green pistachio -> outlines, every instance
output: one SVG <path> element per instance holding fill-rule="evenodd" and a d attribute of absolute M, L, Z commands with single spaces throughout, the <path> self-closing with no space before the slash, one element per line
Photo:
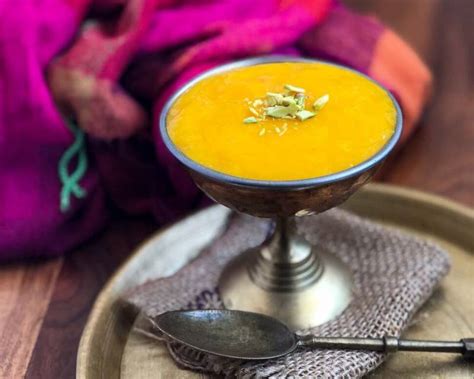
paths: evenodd
<path fill-rule="evenodd" d="M 303 121 L 315 116 L 315 113 L 307 110 L 301 110 L 297 112 L 296 111 L 296 116 L 299 120 Z"/>
<path fill-rule="evenodd" d="M 316 100 L 313 104 L 313 109 L 316 111 L 318 111 L 322 109 L 326 104 L 329 100 L 329 96 L 327 93 Z"/>
<path fill-rule="evenodd" d="M 296 99 L 294 97 L 290 96 L 284 96 L 281 104 L 285 106 L 292 105 L 293 105 L 297 104 Z"/>
<path fill-rule="evenodd" d="M 254 117 L 248 117 L 243 120 L 243 121 L 245 124 L 249 124 L 256 123 L 259 121 Z"/>
<path fill-rule="evenodd" d="M 295 86 L 289 84 L 285 84 L 284 88 L 292 92 L 299 93 L 305 93 L 305 89 Z"/>
<path fill-rule="evenodd" d="M 281 105 L 283 101 L 284 96 L 282 94 L 278 93 L 267 92 L 266 96 L 267 96 L 266 100 L 269 107 L 270 106 Z"/>
<path fill-rule="evenodd" d="M 304 94 L 300 93 L 299 93 L 295 95 L 296 103 L 300 108 L 302 110 L 303 110 L 305 106 L 305 102 L 306 96 Z"/>
<path fill-rule="evenodd" d="M 266 115 L 271 117 L 278 118 L 282 118 L 286 116 L 294 116 L 295 114 L 298 110 L 298 108 L 296 104 L 290 104 L 287 106 L 283 106 L 279 105 L 265 108 L 265 111 Z"/>
<path fill-rule="evenodd" d="M 276 118 L 281 118 L 289 114 L 290 112 L 288 108 L 288 107 L 277 105 L 275 106 L 273 106 L 265 108 L 266 115 L 269 116 Z"/>

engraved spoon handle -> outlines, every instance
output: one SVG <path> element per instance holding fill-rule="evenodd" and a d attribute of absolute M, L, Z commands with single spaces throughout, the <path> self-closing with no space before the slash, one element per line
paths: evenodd
<path fill-rule="evenodd" d="M 301 346 L 331 349 L 366 350 L 377 351 L 389 353 L 399 351 L 414 351 L 431 352 L 458 353 L 467 358 L 474 358 L 474 338 L 465 338 L 458 341 L 436 341 L 410 340 L 400 339 L 396 337 L 388 336 L 381 338 L 356 338 L 334 337 L 319 337 L 310 335 L 300 336 L 299 345 Z"/>

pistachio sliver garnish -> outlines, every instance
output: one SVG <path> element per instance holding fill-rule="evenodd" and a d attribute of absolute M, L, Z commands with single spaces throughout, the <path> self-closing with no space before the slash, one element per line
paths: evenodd
<path fill-rule="evenodd" d="M 303 94 L 301 93 L 299 93 L 295 95 L 296 104 L 302 109 L 304 109 L 305 105 L 305 100 L 306 96 Z"/>
<path fill-rule="evenodd" d="M 270 107 L 265 108 L 265 111 L 266 115 L 271 117 L 278 118 L 282 118 L 289 115 L 290 116 L 294 116 L 295 114 L 298 110 L 298 108 L 296 104 L 290 104 L 286 106 L 284 106 L 278 105 Z"/>
<path fill-rule="evenodd" d="M 318 111 L 322 109 L 326 104 L 329 100 L 329 96 L 327 93 L 316 100 L 313 104 L 313 109 L 316 111 Z"/>
<path fill-rule="evenodd" d="M 288 84 L 285 84 L 283 93 L 271 92 L 267 92 L 265 98 L 258 98 L 252 101 L 246 99 L 249 106 L 248 109 L 253 116 L 244 119 L 244 123 L 249 124 L 263 122 L 267 117 L 283 119 L 296 119 L 303 121 L 315 116 L 319 111 L 328 102 L 329 98 L 328 94 L 323 95 L 314 102 L 312 110 L 305 109 L 307 96 L 305 94 L 305 89 Z M 283 132 L 280 130 L 278 133 Z"/>
<path fill-rule="evenodd" d="M 284 96 L 283 95 L 279 93 L 267 92 L 266 96 L 268 97 L 266 99 L 268 106 L 281 105 L 283 101 Z"/>
<path fill-rule="evenodd" d="M 263 100 L 261 99 L 256 99 L 252 102 L 251 107 L 256 108 L 258 108 L 262 106 L 263 104 Z"/>
<path fill-rule="evenodd" d="M 259 114 L 255 108 L 251 107 L 249 107 L 250 112 L 255 116 L 257 116 L 258 118 Z"/>
<path fill-rule="evenodd" d="M 286 106 L 291 105 L 296 105 L 297 103 L 295 98 L 291 96 L 285 96 L 282 101 L 282 105 Z"/>
<path fill-rule="evenodd" d="M 295 86 L 289 84 L 285 84 L 284 88 L 292 92 L 299 93 L 305 93 L 305 89 Z"/>
<path fill-rule="evenodd" d="M 266 115 L 272 117 L 277 118 L 281 118 L 288 115 L 291 111 L 290 112 L 289 107 L 281 106 L 282 105 L 278 105 L 274 106 L 265 108 Z"/>
<path fill-rule="evenodd" d="M 301 121 L 303 121 L 315 116 L 316 113 L 306 110 L 301 110 L 297 112 L 296 113 L 296 117 Z"/>
<path fill-rule="evenodd" d="M 244 123 L 247 124 L 257 123 L 258 121 L 255 116 L 254 118 L 252 115 L 252 117 L 248 117 L 243 120 Z"/>

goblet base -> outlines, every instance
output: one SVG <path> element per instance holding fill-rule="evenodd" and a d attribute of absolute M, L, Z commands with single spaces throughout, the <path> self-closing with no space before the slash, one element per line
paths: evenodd
<path fill-rule="evenodd" d="M 348 268 L 338 259 L 333 255 L 319 250 L 305 241 L 309 249 L 307 255 L 296 261 L 284 262 L 271 260 L 266 253 L 267 246 L 263 245 L 245 252 L 229 263 L 222 273 L 219 282 L 219 290 L 225 306 L 229 309 L 242 310 L 265 314 L 276 318 L 288 325 L 293 330 L 298 330 L 316 326 L 331 320 L 341 313 L 350 304 L 352 293 L 352 277 Z"/>

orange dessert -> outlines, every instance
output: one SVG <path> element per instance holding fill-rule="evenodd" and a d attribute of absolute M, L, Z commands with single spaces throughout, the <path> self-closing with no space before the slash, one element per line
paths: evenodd
<path fill-rule="evenodd" d="M 243 178 L 275 181 L 305 179 L 336 173 L 354 166 L 370 158 L 380 150 L 394 133 L 396 122 L 396 111 L 393 101 L 385 90 L 367 78 L 352 71 L 328 64 L 315 62 L 283 62 L 262 64 L 234 69 L 207 77 L 198 82 L 176 99 L 167 116 L 167 127 L 171 140 L 186 156 L 202 165 L 219 172 Z"/>

